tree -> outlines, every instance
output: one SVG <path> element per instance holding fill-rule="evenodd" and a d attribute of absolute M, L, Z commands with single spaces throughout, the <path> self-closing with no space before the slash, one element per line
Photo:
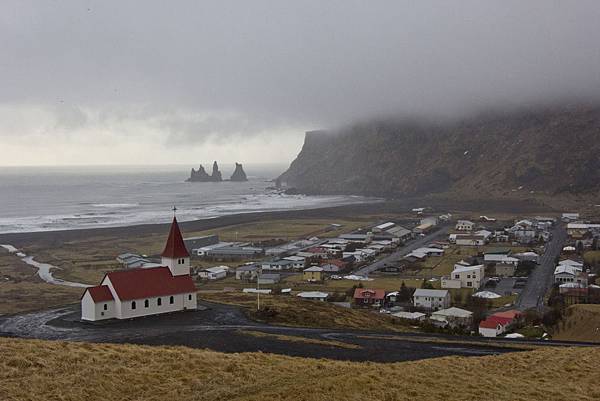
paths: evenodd
<path fill-rule="evenodd" d="M 582 241 L 578 241 L 576 246 L 578 254 L 582 255 L 584 251 L 584 246 Z"/>
<path fill-rule="evenodd" d="M 412 296 L 414 292 L 414 288 L 410 288 L 406 286 L 404 281 L 403 281 L 400 288 L 398 295 L 398 301 L 401 302 L 409 302 L 412 298 Z"/>
<path fill-rule="evenodd" d="M 434 289 L 433 285 L 424 278 L 421 287 L 423 289 Z"/>

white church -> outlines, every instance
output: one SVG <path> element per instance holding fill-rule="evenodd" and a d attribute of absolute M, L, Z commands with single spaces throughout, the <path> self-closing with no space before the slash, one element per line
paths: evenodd
<path fill-rule="evenodd" d="M 110 272 L 105 275 L 100 285 L 87 288 L 81 298 L 81 319 L 88 321 L 96 321 L 115 318 L 119 320 L 197 308 L 196 288 L 190 273 L 190 256 L 185 246 L 176 218 L 174 216 L 167 242 L 161 256 L 162 267 L 142 268 Z"/>

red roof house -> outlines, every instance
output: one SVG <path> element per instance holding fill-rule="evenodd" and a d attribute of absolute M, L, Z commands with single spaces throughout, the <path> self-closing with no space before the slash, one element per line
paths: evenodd
<path fill-rule="evenodd" d="M 186 293 L 196 292 L 196 287 L 190 275 L 173 276 L 169 268 L 165 267 L 158 267 L 154 268 L 144 268 L 110 272 L 106 274 L 102 282 L 104 285 L 109 280 L 116 293 L 116 296 L 122 301 L 148 298 Z"/>
<path fill-rule="evenodd" d="M 381 305 L 385 298 L 385 289 L 374 289 L 360 288 L 356 288 L 355 292 L 353 297 L 356 304 L 371 305 Z"/>

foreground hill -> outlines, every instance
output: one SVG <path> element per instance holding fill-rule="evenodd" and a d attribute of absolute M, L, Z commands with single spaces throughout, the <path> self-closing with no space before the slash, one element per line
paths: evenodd
<path fill-rule="evenodd" d="M 226 354 L 187 348 L 57 342 L 0 338 L 0 380 L 3 400 L 168 400 L 421 400 L 591 400 L 600 398 L 595 373 L 600 353 L 599 348 L 572 348 L 546 349 L 484 357 L 451 357 L 393 364 L 357 363 L 285 357 L 259 353 Z"/>
<path fill-rule="evenodd" d="M 594 304 L 580 304 L 570 306 L 566 311 L 564 318 L 558 325 L 557 332 L 553 334 L 553 339 L 573 341 L 579 341 L 600 342 L 600 305 Z"/>
<path fill-rule="evenodd" d="M 279 180 L 305 193 L 337 193 L 388 196 L 421 196 L 426 194 L 441 193 L 456 197 L 482 198 L 488 195 L 496 197 L 548 197 L 599 193 L 600 182 L 600 108 L 581 107 L 571 108 L 499 113 L 459 121 L 433 122 L 411 121 L 371 121 L 330 132 L 308 132 L 301 153 Z"/>

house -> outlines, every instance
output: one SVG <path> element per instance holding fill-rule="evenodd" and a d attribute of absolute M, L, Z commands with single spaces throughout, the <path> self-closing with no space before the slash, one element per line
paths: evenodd
<path fill-rule="evenodd" d="M 416 289 L 413 295 L 413 304 L 415 307 L 420 308 L 431 310 L 435 310 L 444 309 L 450 307 L 451 298 L 450 297 L 450 292 L 447 290 L 421 289 Z"/>
<path fill-rule="evenodd" d="M 280 274 L 274 273 L 269 273 L 265 274 L 260 274 L 257 279 L 258 286 L 259 285 L 271 285 L 279 283 L 280 279 Z"/>
<path fill-rule="evenodd" d="M 456 234 L 455 241 L 456 245 L 465 246 L 480 246 L 485 245 L 486 241 L 485 236 L 481 235 Z"/>
<path fill-rule="evenodd" d="M 498 312 L 489 316 L 479 324 L 479 333 L 485 337 L 495 337 L 509 330 L 518 324 L 522 318 L 522 313 L 516 310 L 508 310 L 510 311 Z"/>
<path fill-rule="evenodd" d="M 456 225 L 455 228 L 457 231 L 471 231 L 475 228 L 475 223 L 471 221 L 467 220 L 458 220 Z"/>
<path fill-rule="evenodd" d="M 587 275 L 581 271 L 581 269 L 575 266 L 567 265 L 559 265 L 555 268 L 554 275 L 554 283 L 560 284 L 567 283 L 585 283 L 587 286 Z"/>
<path fill-rule="evenodd" d="M 430 223 L 423 223 L 425 224 L 420 224 L 413 229 L 413 232 L 416 234 L 425 234 L 430 231 L 434 228 L 434 225 Z"/>
<path fill-rule="evenodd" d="M 305 267 L 305 257 L 295 255 L 293 256 L 289 256 L 282 259 L 284 260 L 292 262 L 291 263 L 291 267 L 294 269 L 301 269 Z"/>
<path fill-rule="evenodd" d="M 441 284 L 442 288 L 472 288 L 477 289 L 480 287 L 485 275 L 485 265 L 465 266 L 457 264 L 449 277 L 443 277 Z"/>
<path fill-rule="evenodd" d="M 395 225 L 395 223 L 391 222 L 385 222 L 387 223 L 380 224 L 374 227 L 373 228 L 373 232 L 376 233 L 386 231 L 394 227 Z"/>
<path fill-rule="evenodd" d="M 501 334 L 504 333 L 505 329 L 503 325 L 499 322 L 495 320 L 491 320 L 485 319 L 487 320 L 482 320 L 479 324 L 478 330 L 480 335 L 484 337 L 496 337 Z"/>
<path fill-rule="evenodd" d="M 532 262 L 537 264 L 538 263 L 539 255 L 534 252 L 523 252 L 521 253 L 517 253 L 512 256 L 522 261 L 525 262 Z"/>
<path fill-rule="evenodd" d="M 308 268 L 303 271 L 303 280 L 311 282 L 318 282 L 323 281 L 323 268 L 317 266 L 313 266 Z"/>
<path fill-rule="evenodd" d="M 432 313 L 432 317 L 434 317 L 440 320 L 445 320 L 448 324 L 448 326 L 453 328 L 460 327 L 466 328 L 471 326 L 473 313 L 467 310 L 462 309 L 454 307 L 439 310 Z"/>
<path fill-rule="evenodd" d="M 276 260 L 278 261 L 262 262 L 262 266 L 261 266 L 263 270 L 273 270 L 277 271 L 282 270 L 288 270 L 292 269 L 293 263 L 292 261 L 286 260 Z"/>
<path fill-rule="evenodd" d="M 216 280 L 226 278 L 229 268 L 228 266 L 218 266 L 216 267 L 212 267 L 203 269 L 198 271 L 198 276 L 203 279 L 212 280 Z"/>
<path fill-rule="evenodd" d="M 502 253 L 492 253 L 486 252 L 484 255 L 484 264 L 506 264 L 517 265 L 521 261 L 517 258 L 510 255 L 510 251 L 508 254 Z"/>
<path fill-rule="evenodd" d="M 142 268 L 109 272 L 104 277 L 99 285 L 86 288 L 81 298 L 81 319 L 87 321 L 95 321 L 113 318 L 120 319 L 125 319 L 197 308 L 196 295 L 197 290 L 190 274 L 190 256 L 185 246 L 176 218 L 174 217 L 166 244 L 161 256 L 162 267 Z"/>
<path fill-rule="evenodd" d="M 565 222 L 574 221 L 579 220 L 580 216 L 580 214 L 578 213 L 562 213 L 561 219 Z"/>
<path fill-rule="evenodd" d="M 259 269 L 258 265 L 252 264 L 250 265 L 246 265 L 238 267 L 235 272 L 237 281 L 238 280 L 253 281 L 257 277 Z"/>
<path fill-rule="evenodd" d="M 562 260 L 557 264 L 561 265 L 565 265 L 575 267 L 577 270 L 582 271 L 583 269 L 583 263 L 571 260 L 572 259 L 565 259 L 567 260 Z"/>
<path fill-rule="evenodd" d="M 359 305 L 382 306 L 384 302 L 385 298 L 385 290 L 383 289 L 356 288 L 353 296 L 354 302 Z"/>
<path fill-rule="evenodd" d="M 424 321 L 427 315 L 425 313 L 417 312 L 412 312 L 398 311 L 400 312 L 392 313 L 391 315 L 398 318 L 407 320 L 416 321 Z"/>
<path fill-rule="evenodd" d="M 301 292 L 297 294 L 297 296 L 303 299 L 312 300 L 322 301 L 326 301 L 329 295 L 329 294 L 325 292 L 313 291 L 310 291 L 306 292 Z"/>

